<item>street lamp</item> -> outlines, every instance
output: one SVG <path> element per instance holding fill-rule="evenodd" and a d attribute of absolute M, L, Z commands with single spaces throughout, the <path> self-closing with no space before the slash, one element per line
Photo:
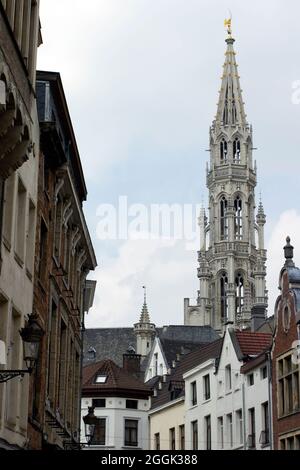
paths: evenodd
<path fill-rule="evenodd" d="M 39 352 L 39 348 L 42 337 L 44 332 L 37 322 L 37 315 L 31 314 L 28 319 L 27 325 L 19 332 L 21 337 L 23 341 L 23 348 L 24 360 L 27 366 L 27 370 L 6 370 L 0 371 L 0 383 L 6 382 L 18 376 L 22 377 L 26 374 L 31 374 L 36 364 L 38 358 Z"/>
<path fill-rule="evenodd" d="M 89 445 L 91 444 L 94 437 L 96 425 L 98 424 L 98 419 L 94 414 L 94 407 L 88 407 L 88 413 L 87 415 L 83 417 L 83 419 L 85 426 L 85 436 Z"/>

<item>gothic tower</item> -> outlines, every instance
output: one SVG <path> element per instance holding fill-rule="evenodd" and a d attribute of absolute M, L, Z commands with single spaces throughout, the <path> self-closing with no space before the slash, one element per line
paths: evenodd
<path fill-rule="evenodd" d="M 217 114 L 210 129 L 210 164 L 207 168 L 207 186 L 209 193 L 209 218 L 207 219 L 205 209 L 201 210 L 199 219 L 200 233 L 200 243 L 198 277 L 201 283 L 196 305 L 190 305 L 189 299 L 185 299 L 185 325 L 210 325 L 219 331 L 223 330 L 225 324 L 229 322 L 238 327 L 250 326 L 251 312 L 253 306 L 267 307 L 266 274 L 266 251 L 264 245 L 264 227 L 266 219 L 261 201 L 255 218 L 256 163 L 252 161 L 253 142 L 252 127 L 247 123 L 237 65 L 233 46 L 235 41 L 231 35 L 230 19 L 227 23 L 228 27 L 227 47 L 217 110 Z"/>

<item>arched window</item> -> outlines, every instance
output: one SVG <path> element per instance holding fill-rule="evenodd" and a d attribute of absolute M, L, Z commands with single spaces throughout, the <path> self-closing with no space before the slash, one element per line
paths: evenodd
<path fill-rule="evenodd" d="M 228 300 L 227 296 L 228 284 L 228 280 L 227 273 L 223 272 L 220 279 L 220 294 L 221 300 L 221 317 L 222 321 L 226 321 L 228 316 Z"/>
<path fill-rule="evenodd" d="M 244 283 L 243 276 L 239 273 L 238 273 L 235 280 L 236 288 L 236 314 L 239 316 L 243 315 L 242 314 L 243 307 L 244 301 Z"/>
<path fill-rule="evenodd" d="M 240 240 L 242 239 L 243 231 L 243 226 L 242 215 L 243 217 L 242 208 L 242 201 L 241 199 L 238 195 L 234 202 L 235 214 L 235 238 L 236 240 Z"/>
<path fill-rule="evenodd" d="M 240 141 L 237 136 L 233 143 L 233 159 L 234 163 L 238 163 L 239 164 L 241 160 L 241 146 Z"/>
<path fill-rule="evenodd" d="M 221 232 L 221 240 L 227 240 L 228 238 L 228 227 L 227 208 L 227 201 L 225 197 L 226 196 L 223 196 L 220 202 L 220 218 L 221 228 L 220 226 Z"/>
<path fill-rule="evenodd" d="M 220 143 L 220 160 L 221 164 L 223 164 L 227 163 L 228 146 L 226 140 L 223 138 Z"/>

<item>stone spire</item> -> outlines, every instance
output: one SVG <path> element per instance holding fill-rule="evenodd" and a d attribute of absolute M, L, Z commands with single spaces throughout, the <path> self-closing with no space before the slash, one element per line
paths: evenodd
<path fill-rule="evenodd" d="M 140 320 L 140 323 L 143 324 L 149 324 L 150 322 L 150 318 L 148 310 L 146 292 L 146 286 L 143 286 L 144 292 L 144 303 L 142 309 Z"/>
<path fill-rule="evenodd" d="M 221 87 L 215 124 L 219 127 L 222 126 L 239 126 L 243 127 L 247 126 L 246 117 L 242 95 L 242 89 L 241 89 L 238 71 L 238 67 L 235 56 L 236 56 L 233 45 L 235 40 L 231 35 L 231 29 L 228 30 L 228 38 L 226 39 L 227 47 L 225 55 L 226 56 L 223 68 L 222 82 Z"/>
<path fill-rule="evenodd" d="M 136 338 L 136 348 L 137 354 L 143 356 L 147 356 L 151 350 L 153 339 L 155 335 L 155 324 L 151 323 L 149 314 L 148 310 L 146 290 L 146 286 L 143 286 L 144 292 L 144 301 L 141 313 L 139 322 L 134 325 L 134 331 Z"/>

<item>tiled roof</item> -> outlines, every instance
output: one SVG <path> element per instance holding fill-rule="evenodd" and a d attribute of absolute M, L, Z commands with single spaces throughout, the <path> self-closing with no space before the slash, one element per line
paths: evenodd
<path fill-rule="evenodd" d="M 171 393 L 172 383 L 176 388 L 181 382 L 182 386 L 182 391 L 176 396 L 179 398 L 184 395 L 184 388 L 183 375 L 188 371 L 210 359 L 218 358 L 220 354 L 223 341 L 223 339 L 218 339 L 218 340 L 206 345 L 202 345 L 190 353 L 184 356 L 181 361 L 177 364 L 175 368 L 171 370 L 171 374 L 166 377 L 166 382 L 162 384 L 162 389 L 158 390 L 157 397 L 152 397 L 152 409 L 157 408 L 169 402 L 171 403 Z"/>
<path fill-rule="evenodd" d="M 84 367 L 83 372 L 82 389 L 83 395 L 88 396 L 91 392 L 97 394 L 101 394 L 111 395 L 115 393 L 119 394 L 125 391 L 130 392 L 134 395 L 136 393 L 145 393 L 145 395 L 152 395 L 149 387 L 141 381 L 129 374 L 122 368 L 118 367 L 112 360 L 104 360 Z M 105 383 L 95 383 L 95 379 L 97 375 L 107 376 L 107 379 Z"/>
<path fill-rule="evenodd" d="M 256 356 L 265 350 L 270 346 L 272 339 L 272 334 L 268 333 L 262 333 L 246 331 L 235 331 L 234 333 L 243 356 Z"/>

